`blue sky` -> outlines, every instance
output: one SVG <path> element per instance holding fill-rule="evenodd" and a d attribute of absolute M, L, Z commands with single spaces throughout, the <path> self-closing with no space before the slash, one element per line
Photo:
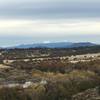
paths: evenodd
<path fill-rule="evenodd" d="M 87 41 L 91 42 L 100 43 L 100 0 L 0 0 L 0 46 L 9 46 L 21 44 L 25 44 L 32 43 L 49 41 L 53 42 L 54 41 L 59 41 L 78 42 L 87 42 Z"/>

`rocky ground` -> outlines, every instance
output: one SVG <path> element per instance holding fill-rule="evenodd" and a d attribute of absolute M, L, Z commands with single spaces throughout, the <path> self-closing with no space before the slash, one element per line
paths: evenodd
<path fill-rule="evenodd" d="M 100 100 L 100 91 L 98 87 L 91 89 L 89 89 L 81 93 L 79 93 L 73 96 L 72 100 Z"/>

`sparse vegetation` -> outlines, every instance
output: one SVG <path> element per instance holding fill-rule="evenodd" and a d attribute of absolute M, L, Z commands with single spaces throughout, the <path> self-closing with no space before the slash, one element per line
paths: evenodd
<path fill-rule="evenodd" d="M 1 49 L 0 52 L 1 53 L 0 58 L 0 66 L 2 66 L 0 69 L 0 100 L 80 100 L 82 99 L 75 99 L 79 97 L 76 95 L 80 93 L 84 94 L 84 92 L 88 90 L 91 91 L 94 87 L 94 89 L 98 87 L 98 96 L 100 93 L 100 65 L 100 58 L 99 51 L 100 53 L 100 48 L 99 46 L 95 46 L 93 47 L 89 47 L 83 48 L 85 47 L 80 48 L 64 49 L 59 49 L 37 48 L 31 49 L 33 48 L 27 49 L 13 49 L 5 50 Z M 98 54 L 93 55 L 92 53 L 98 53 Z M 90 55 L 86 55 L 84 54 L 90 53 Z M 78 55 L 80 54 L 83 56 L 75 56 Z M 85 96 L 84 98 L 82 100 L 84 100 Z M 6 66 L 8 67 L 3 67 Z M 92 99 L 87 99 L 90 100 Z"/>

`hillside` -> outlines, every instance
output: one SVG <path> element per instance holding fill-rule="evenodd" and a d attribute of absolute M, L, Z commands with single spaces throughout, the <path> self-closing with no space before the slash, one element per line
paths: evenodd
<path fill-rule="evenodd" d="M 86 42 L 74 43 L 68 42 L 57 42 L 53 43 L 42 43 L 32 44 L 28 44 L 24 45 L 26 44 L 17 46 L 14 47 L 10 47 L 13 48 L 69 48 L 80 47 L 93 46 L 97 45 L 89 42 Z"/>

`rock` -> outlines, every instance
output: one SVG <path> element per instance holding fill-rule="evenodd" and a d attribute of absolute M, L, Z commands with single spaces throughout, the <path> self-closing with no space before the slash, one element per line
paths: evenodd
<path fill-rule="evenodd" d="M 81 93 L 79 93 L 73 96 L 72 99 L 73 100 L 100 100 L 100 96 L 97 86 L 96 88 L 90 89 L 87 90 Z"/>

